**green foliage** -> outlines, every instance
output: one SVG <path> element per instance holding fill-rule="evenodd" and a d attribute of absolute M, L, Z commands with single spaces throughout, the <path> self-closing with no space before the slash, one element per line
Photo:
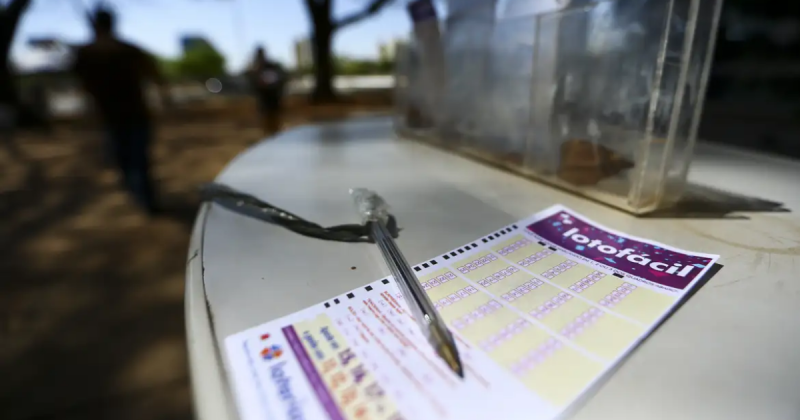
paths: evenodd
<path fill-rule="evenodd" d="M 384 75 L 393 74 L 394 68 L 394 61 L 390 60 L 375 60 L 355 59 L 344 57 L 336 57 L 334 60 L 334 68 L 337 75 L 353 76 L 368 75 Z M 313 75 L 313 67 L 302 67 L 300 68 L 295 68 L 292 73 L 296 76 L 304 76 Z"/>
<path fill-rule="evenodd" d="M 217 77 L 225 75 L 225 57 L 210 45 L 206 44 L 196 46 L 188 50 L 177 60 L 161 59 L 159 61 L 161 69 L 164 73 L 165 77 L 172 79 L 198 79 L 202 80 L 213 77 Z"/>
<path fill-rule="evenodd" d="M 189 78 L 197 78 L 204 79 L 225 74 L 225 58 L 210 45 L 201 45 L 190 49 L 185 52 L 178 63 L 178 69 L 181 76 Z"/>
<path fill-rule="evenodd" d="M 179 65 L 179 60 L 163 58 L 158 58 L 159 69 L 164 77 L 168 80 L 172 81 L 180 79 L 181 77 Z"/>
<path fill-rule="evenodd" d="M 334 63 L 337 75 L 376 75 L 391 74 L 393 70 L 393 62 L 388 60 L 378 61 L 374 60 L 354 59 L 343 57 L 336 57 Z"/>

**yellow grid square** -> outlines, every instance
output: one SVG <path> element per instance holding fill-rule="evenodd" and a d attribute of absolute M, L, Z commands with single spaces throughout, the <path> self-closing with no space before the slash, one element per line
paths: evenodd
<path fill-rule="evenodd" d="M 616 316 L 598 311 L 602 314 L 589 325 L 585 326 L 582 332 L 578 333 L 576 337 L 572 339 L 578 345 L 592 353 L 608 360 L 612 360 L 619 356 L 627 348 L 643 333 L 643 328 L 633 323 Z"/>
<path fill-rule="evenodd" d="M 462 335 L 474 343 L 479 343 L 487 339 L 497 332 L 513 322 L 518 318 L 517 314 L 503 307 L 480 319 L 460 330 Z"/>
<path fill-rule="evenodd" d="M 507 341 L 505 341 L 489 352 L 491 358 L 500 365 L 508 368 L 525 354 L 543 344 L 547 339 L 551 337 L 548 333 L 534 325 L 531 325 L 524 330 Z"/>
<path fill-rule="evenodd" d="M 561 291 L 561 290 L 551 285 L 545 283 L 523 295 L 522 297 L 514 299 L 511 303 L 513 306 L 527 314 L 541 305 L 557 296 Z"/>
<path fill-rule="evenodd" d="M 671 305 L 675 303 L 676 298 L 647 288 L 639 286 L 610 309 L 610 310 L 621 314 L 644 323 L 651 323 L 656 321 Z"/>
<path fill-rule="evenodd" d="M 522 246 L 518 249 L 501 256 L 515 262 L 521 260 L 538 252 L 545 248 L 532 240 L 520 235 L 518 235 L 508 240 L 500 243 L 492 247 L 492 250 L 500 254 L 503 249 L 515 243 L 515 242 L 523 240 L 530 241 L 530 244 Z"/>
<path fill-rule="evenodd" d="M 455 270 L 448 267 L 443 267 L 442 269 L 426 274 L 427 275 L 418 276 L 420 283 L 424 283 L 443 275 L 444 275 L 448 272 L 457 273 Z"/>
<path fill-rule="evenodd" d="M 535 243 L 521 234 L 518 234 L 498 243 L 493 244 L 491 248 L 493 251 L 498 252 L 504 248 L 509 246 L 518 241 L 524 240 L 528 240 Z"/>
<path fill-rule="evenodd" d="M 558 265 L 563 262 L 567 261 L 567 258 L 561 255 L 557 254 L 552 254 L 524 268 L 527 270 L 538 275 L 540 275 L 545 272 L 549 269 Z"/>
<path fill-rule="evenodd" d="M 533 315 L 546 325 L 556 331 L 560 331 L 565 326 L 571 322 L 585 311 L 589 310 L 592 306 L 581 300 L 572 298 L 572 299 L 567 301 L 540 318 L 539 315 Z"/>
<path fill-rule="evenodd" d="M 506 275 L 499 272 L 491 274 L 481 279 L 477 279 L 476 281 L 480 286 L 485 288 L 493 294 L 501 294 L 501 290 L 519 287 L 521 285 L 531 279 L 531 275 L 515 267 L 511 269 L 519 270 L 509 275 L 507 267 L 502 270 L 506 270 Z"/>
<path fill-rule="evenodd" d="M 489 263 L 484 265 L 476 270 L 471 271 L 464 275 L 468 278 L 472 280 L 477 282 L 477 281 L 493 275 L 503 270 L 507 270 L 509 267 L 513 267 L 513 265 L 503 260 L 498 258 L 498 259 Z"/>
<path fill-rule="evenodd" d="M 465 288 L 470 285 L 465 281 L 461 279 L 456 279 L 454 280 L 450 280 L 445 283 L 431 288 L 426 291 L 431 300 L 435 302 L 452 294 L 456 294 L 456 292 Z"/>
<path fill-rule="evenodd" d="M 491 300 L 489 296 L 484 293 L 479 292 L 472 295 L 453 304 L 446 306 L 440 307 L 438 311 L 445 319 L 447 323 L 449 323 L 459 318 L 460 318 L 473 311 L 477 308 L 487 303 Z"/>
<path fill-rule="evenodd" d="M 453 273 L 458 273 L 471 279 L 482 278 L 481 273 L 486 273 L 483 276 L 493 273 L 510 265 L 497 255 L 489 251 L 483 251 L 474 255 L 463 257 L 450 262 Z M 465 267 L 471 263 L 476 265 L 467 272 L 461 271 L 460 268 Z M 478 266 L 478 260 L 484 260 L 483 265 Z M 488 261 L 489 259 L 493 259 L 493 261 Z"/>
<path fill-rule="evenodd" d="M 567 346 L 563 346 L 538 365 L 534 367 L 521 378 L 524 384 L 542 398 L 554 405 L 561 407 L 566 405 L 576 398 L 585 387 L 589 385 L 596 376 L 602 372 L 604 365 L 589 358 L 578 351 Z"/>
<path fill-rule="evenodd" d="M 578 265 L 568 269 L 552 278 L 548 279 L 547 280 L 566 288 L 590 274 L 596 270 L 580 263 Z"/>
<path fill-rule="evenodd" d="M 587 288 L 580 292 L 579 294 L 584 297 L 595 302 L 598 302 L 611 292 L 623 284 L 622 280 L 612 275 L 608 275 L 601 278 Z"/>

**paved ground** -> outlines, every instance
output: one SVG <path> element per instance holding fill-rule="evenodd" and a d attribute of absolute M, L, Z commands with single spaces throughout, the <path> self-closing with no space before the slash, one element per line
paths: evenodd
<path fill-rule="evenodd" d="M 191 419 L 183 315 L 184 264 L 190 230 L 198 203 L 193 192 L 197 184 L 210 180 L 230 159 L 262 136 L 252 116 L 252 104 L 226 105 L 222 108 L 199 110 L 163 118 L 155 152 L 155 171 L 168 214 L 150 220 L 133 207 L 131 199 L 118 188 L 116 173 L 106 167 L 97 133 L 86 127 L 59 128 L 51 135 L 26 135 L 19 139 L 19 147 L 0 146 L 0 418 L 6 420 L 37 419 Z M 385 110 L 385 101 L 364 101 L 354 104 L 311 109 L 298 107 L 287 117 L 286 126 L 323 118 L 340 118 L 352 112 Z"/>

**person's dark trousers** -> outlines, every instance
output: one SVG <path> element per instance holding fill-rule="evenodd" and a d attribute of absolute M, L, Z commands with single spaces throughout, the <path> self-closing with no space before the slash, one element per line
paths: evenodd
<path fill-rule="evenodd" d="M 21 157 L 21 152 L 16 143 L 14 138 L 17 125 L 16 109 L 11 105 L 0 102 L 0 147 L 6 148 L 16 157 Z"/>
<path fill-rule="evenodd" d="M 266 92 L 261 92 L 258 97 L 260 114 L 262 119 L 263 128 L 266 134 L 273 134 L 280 130 L 282 119 L 282 108 L 283 96 L 281 91 L 268 91 Z"/>
<path fill-rule="evenodd" d="M 150 145 L 152 141 L 152 128 L 147 124 L 138 124 L 136 125 L 114 125 L 107 127 L 108 141 L 112 154 L 121 173 L 124 185 L 133 195 L 139 204 L 151 214 L 156 213 L 158 209 L 150 168 Z"/>

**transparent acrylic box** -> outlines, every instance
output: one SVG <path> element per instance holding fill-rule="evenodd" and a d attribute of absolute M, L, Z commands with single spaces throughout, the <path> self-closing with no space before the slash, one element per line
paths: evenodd
<path fill-rule="evenodd" d="M 406 47 L 396 52 L 394 102 L 395 111 L 394 126 L 397 133 L 404 136 L 429 141 L 434 139 L 437 125 L 434 114 L 435 110 L 431 110 L 425 97 L 424 77 L 421 73 L 423 68 L 420 64 L 420 55 L 419 46 L 413 41 Z"/>
<path fill-rule="evenodd" d="M 528 133 L 530 126 L 531 98 L 535 20 L 526 15 L 516 15 L 508 6 L 510 2 L 506 2 L 495 20 L 489 40 L 489 51 L 485 56 L 483 90 L 480 96 L 480 102 L 484 105 L 482 111 L 476 120 L 480 123 L 479 140 L 467 152 L 511 167 L 519 167 L 524 164 L 527 148 Z"/>
<path fill-rule="evenodd" d="M 438 110 L 439 133 L 443 143 L 451 147 L 458 146 L 469 147 L 483 142 L 483 118 L 487 105 L 483 98 L 486 92 L 486 55 L 491 51 L 489 42 L 493 32 L 495 0 L 449 0 L 448 5 L 449 14 L 444 18 L 444 31 L 442 35 L 442 42 L 445 64 L 445 93 L 442 109 Z"/>
<path fill-rule="evenodd" d="M 674 204 L 681 196 L 685 185 L 699 123 L 722 2 L 713 0 L 652 0 L 648 1 L 606 1 L 535 16 L 537 30 L 534 59 L 530 137 L 524 170 L 528 173 L 559 185 L 636 213 L 645 213 Z"/>
<path fill-rule="evenodd" d="M 677 203 L 684 189 L 699 125 L 722 0 L 608 0 L 583 5 L 578 2 L 539 14 L 499 14 L 491 27 L 492 35 L 468 47 L 462 45 L 456 62 L 452 47 L 445 47 L 448 83 L 459 88 L 447 90 L 443 109 L 436 112 L 449 118 L 438 118 L 438 136 L 461 136 L 458 142 L 463 152 L 519 173 L 641 215 Z M 464 19 L 458 33 L 468 33 L 470 21 Z M 454 35 L 446 27 L 443 35 L 445 46 Z M 461 63 L 473 62 L 472 75 Z M 476 29 L 486 31 L 485 21 Z M 452 80 L 462 78 L 460 85 Z M 515 0 L 519 4 L 531 0 Z"/>

